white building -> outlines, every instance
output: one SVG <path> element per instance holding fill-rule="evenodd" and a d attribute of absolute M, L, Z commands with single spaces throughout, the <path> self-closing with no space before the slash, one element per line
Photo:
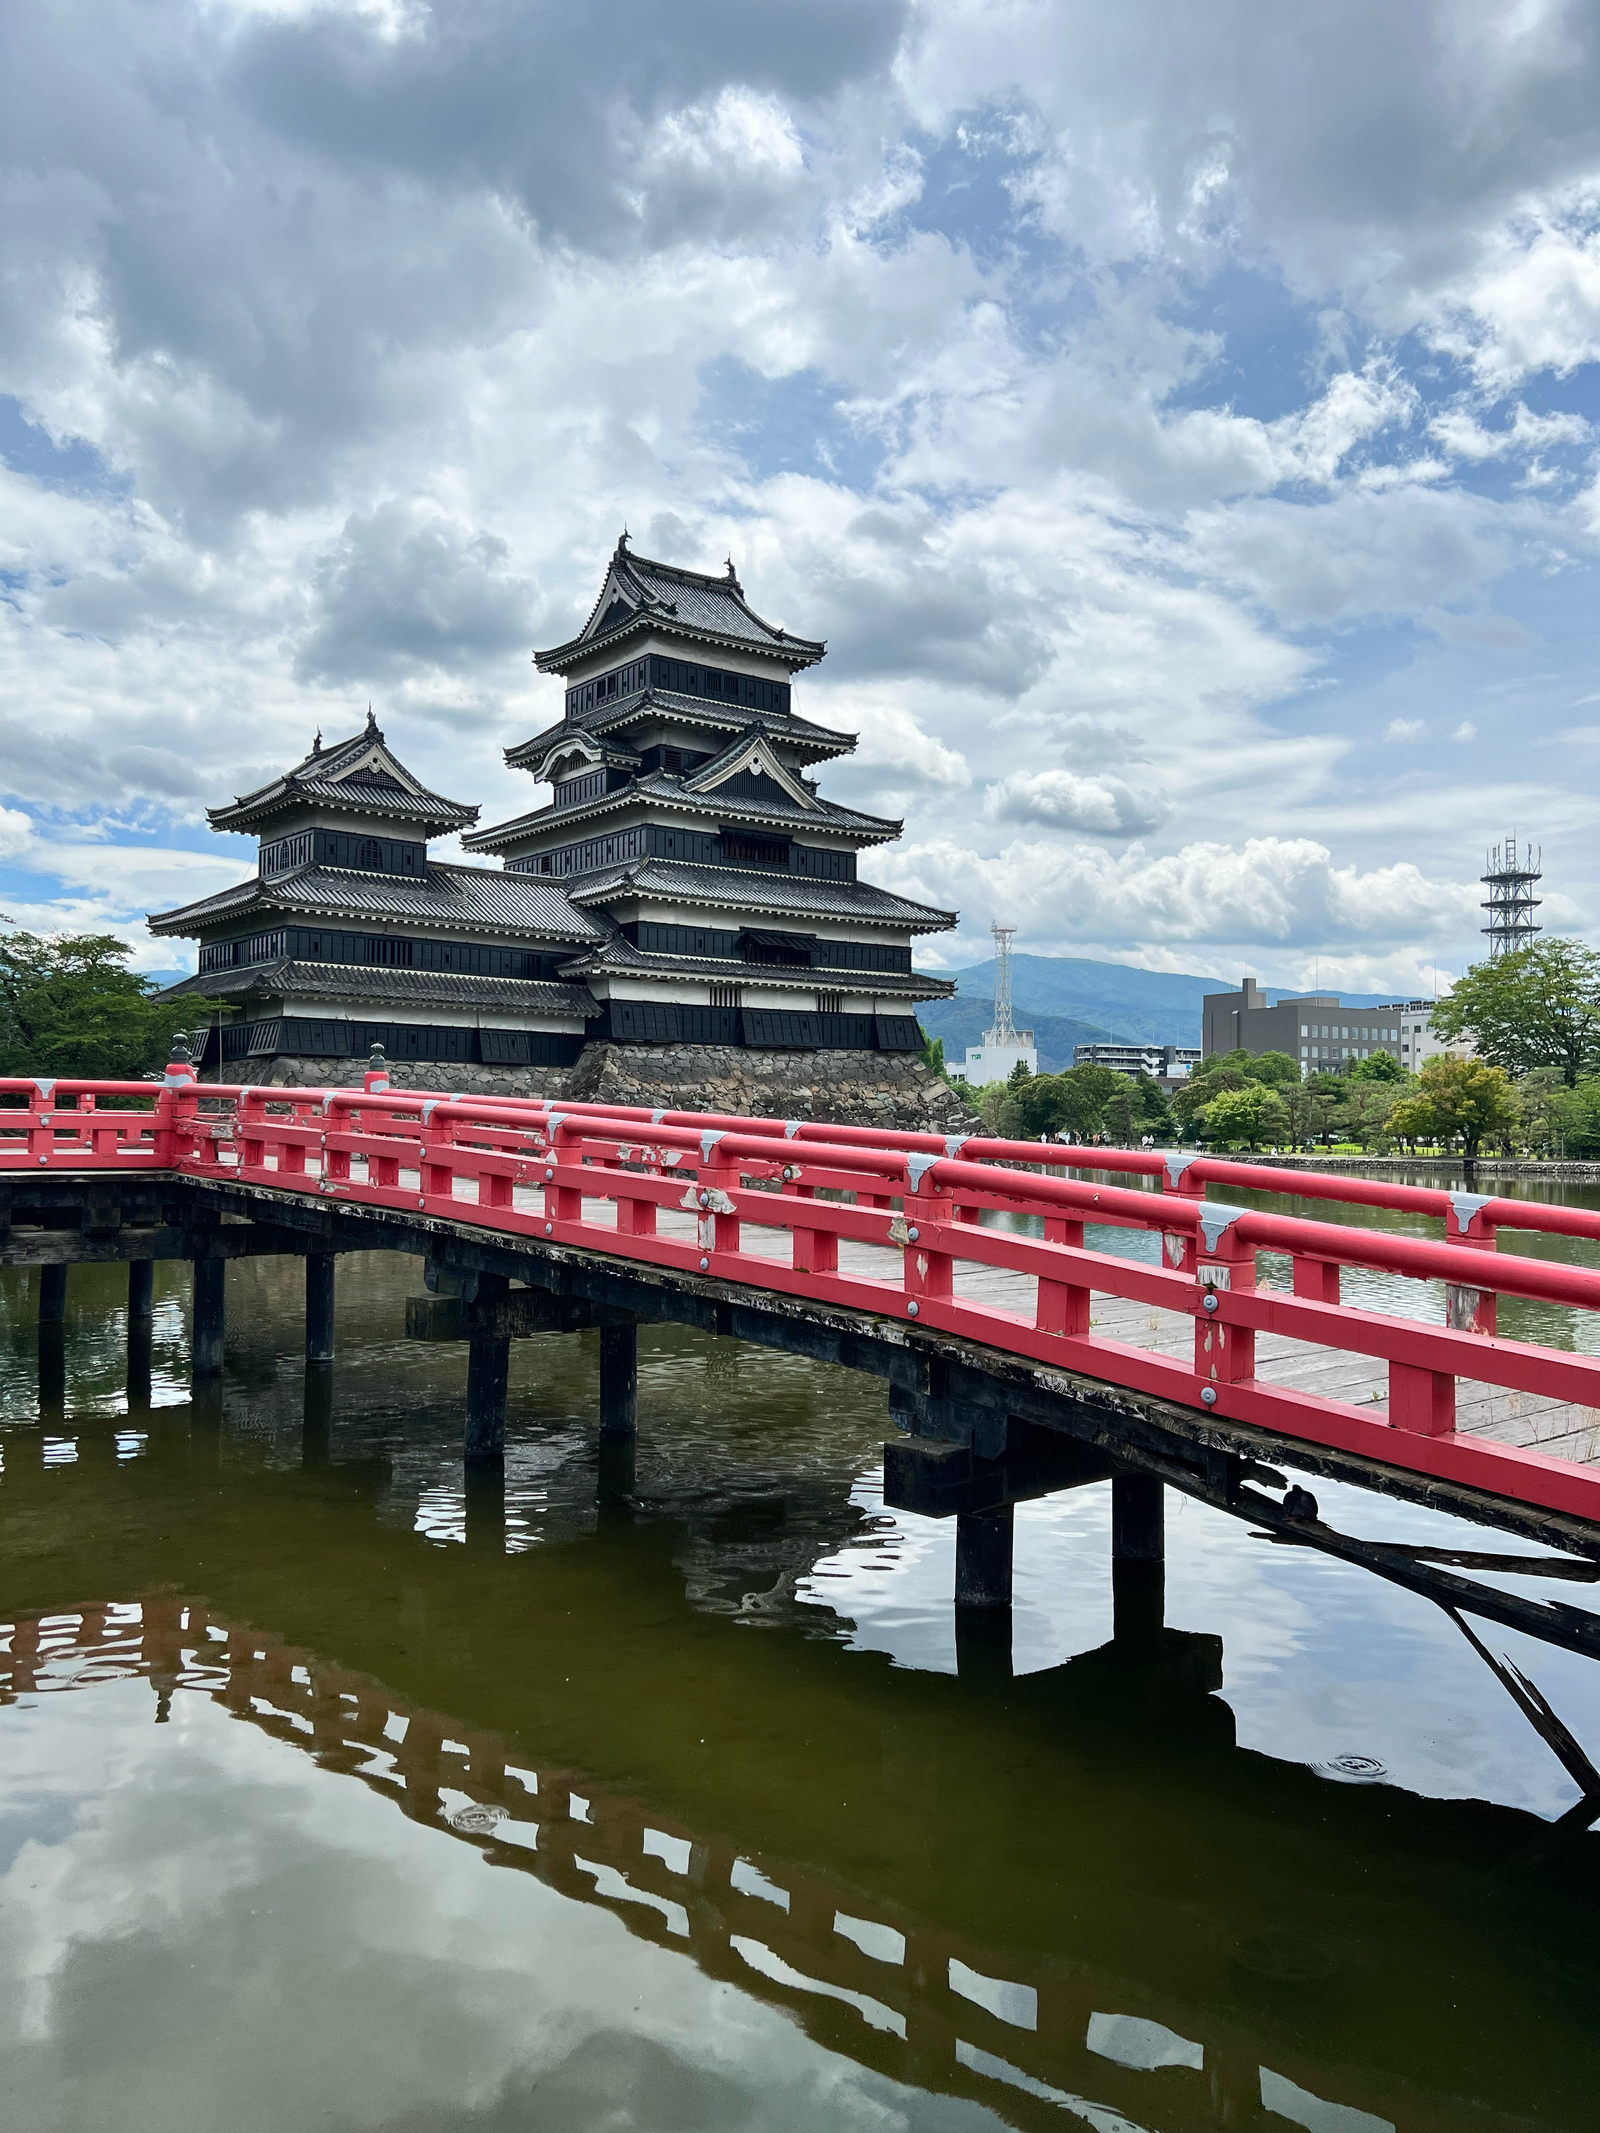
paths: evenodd
<path fill-rule="evenodd" d="M 972 1087 L 979 1088 L 998 1081 L 1007 1081 L 1018 1063 L 1025 1063 L 1030 1074 L 1038 1073 L 1038 1056 L 1032 1031 L 1012 1031 L 1008 1037 L 1000 1040 L 991 1029 L 982 1045 L 966 1048 L 963 1076 Z"/>
<path fill-rule="evenodd" d="M 1429 1058 L 1449 1054 L 1461 1057 L 1475 1056 L 1475 1048 L 1468 1037 L 1446 1040 L 1433 1033 L 1432 1015 L 1439 1003 L 1435 1000 L 1411 1000 L 1398 1009 L 1400 1020 L 1400 1061 L 1408 1071 L 1418 1072 Z"/>

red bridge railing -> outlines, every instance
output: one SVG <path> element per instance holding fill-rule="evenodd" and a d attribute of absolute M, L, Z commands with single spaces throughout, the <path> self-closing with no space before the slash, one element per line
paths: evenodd
<path fill-rule="evenodd" d="M 1600 1312 L 1600 1271 L 1495 1250 L 1501 1227 L 1600 1240 L 1600 1214 L 1194 1157 L 617 1107 L 362 1089 L 314 1091 L 198 1085 L 176 1068 L 165 1085 L 1 1080 L 0 1172 L 158 1169 L 438 1218 L 893 1317 L 1237 1421 L 1600 1522 L 1600 1469 L 1456 1431 L 1458 1378 L 1600 1411 L 1600 1358 L 1494 1336 L 1497 1293 Z M 1260 1333 L 1368 1358 L 1387 1366 L 1387 1413 L 1257 1376 Z M 1437 1217 L 1447 1228 L 1443 1242 L 1224 1205 L 1204 1198 L 1208 1184 L 1230 1184 Z M 1445 1284 L 1446 1325 L 1353 1306 L 1340 1300 L 1344 1266 Z M 1193 1321 L 1192 1347 L 1174 1357 L 1093 1330 L 1093 1296 L 1110 1296 Z M 1034 1278 L 1031 1311 L 961 1293 L 955 1269 L 972 1264 Z M 1141 1229 L 1161 1240 L 1155 1265 L 1087 1248 L 1085 1223 Z M 842 1242 L 898 1251 L 899 1280 L 840 1263 Z M 1290 1257 L 1293 1293 L 1259 1286 L 1256 1255 L 1263 1250 Z M 981 1223 L 984 1213 L 1035 1218 L 1040 1235 Z M 661 1209 L 693 1216 L 692 1237 L 662 1230 Z M 1158 1189 L 1103 1182 L 1119 1171 Z"/>

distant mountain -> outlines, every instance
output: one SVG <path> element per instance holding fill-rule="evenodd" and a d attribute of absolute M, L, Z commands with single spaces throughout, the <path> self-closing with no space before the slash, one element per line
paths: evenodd
<path fill-rule="evenodd" d="M 1014 1013 L 1018 1027 L 1033 1026 L 1040 1046 L 1042 1071 L 1059 1071 L 1072 1064 L 1071 1044 L 1108 1039 L 1200 1046 L 1203 995 L 1233 989 L 1222 979 L 1156 971 L 1086 959 L 1018 954 L 1012 958 Z M 944 1035 L 950 1065 L 958 1064 L 957 1050 L 940 1018 L 959 1015 L 964 1032 L 971 1014 L 974 1034 L 961 1036 L 961 1046 L 978 1042 L 992 1018 L 994 967 L 993 960 L 948 974 L 959 983 L 956 1001 L 927 1003 L 919 1017 L 930 1035 Z M 1065 1042 L 1068 1051 L 1060 1066 L 1045 1066 L 1043 1031 L 1050 1022 L 1052 1054 Z M 1350 1006 L 1380 1005 L 1390 994 L 1340 994 Z M 1274 1001 L 1310 988 L 1265 986 L 1266 995 Z M 1082 1030 L 1069 1040 L 1064 1034 L 1069 1028 Z"/>

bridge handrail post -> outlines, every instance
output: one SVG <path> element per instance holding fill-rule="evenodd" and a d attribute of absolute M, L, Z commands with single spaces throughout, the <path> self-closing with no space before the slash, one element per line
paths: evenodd
<path fill-rule="evenodd" d="M 572 1152 L 563 1146 L 569 1123 L 565 1113 L 547 1116 L 545 1127 L 549 1161 L 545 1168 L 555 1170 L 555 1182 L 546 1185 L 543 1196 L 546 1215 L 558 1222 L 581 1224 L 583 1218 L 581 1181 L 574 1186 L 562 1178 L 563 1167 L 569 1162 Z M 573 1128 L 581 1134 L 582 1121 L 572 1120 Z"/>
<path fill-rule="evenodd" d="M 453 1151 L 457 1119 L 446 1101 L 441 1100 L 435 1104 L 424 1104 L 419 1136 L 419 1194 L 425 1203 L 438 1199 L 448 1203 L 454 1200 L 455 1173 L 453 1164 L 448 1158 Z"/>
<path fill-rule="evenodd" d="M 1493 1253 L 1498 1250 L 1498 1228 L 1481 1205 L 1473 1205 L 1473 1196 L 1452 1193 L 1445 1217 L 1446 1242 Z M 1497 1299 L 1495 1293 L 1450 1283 L 1447 1287 L 1447 1323 L 1453 1327 L 1493 1337 L 1497 1328 Z"/>
<path fill-rule="evenodd" d="M 936 1249 L 920 1233 L 924 1227 L 942 1226 L 945 1211 L 940 1202 L 941 1187 L 930 1169 L 917 1174 L 908 1166 L 900 1226 L 904 1228 L 903 1257 L 903 1289 L 912 1303 L 949 1301 L 953 1295 L 954 1256 L 950 1252 Z M 873 1206 L 889 1205 L 889 1196 L 873 1196 Z"/>
<path fill-rule="evenodd" d="M 1080 1336 L 1089 1333 L 1092 1291 L 1082 1284 L 1058 1282 L 1041 1277 L 1037 1286 L 1036 1325 L 1040 1332 L 1064 1336 Z M 1081 1249 L 1084 1245 L 1084 1222 L 1055 1213 L 1047 1213 L 1044 1218 L 1045 1242 Z"/>
<path fill-rule="evenodd" d="M 717 1272 L 719 1259 L 741 1252 L 741 1222 L 733 1196 L 740 1186 L 739 1161 L 724 1154 L 720 1141 L 708 1138 L 703 1147 L 696 1196 L 700 1208 L 697 1229 L 702 1257 L 710 1260 L 710 1271 Z"/>
<path fill-rule="evenodd" d="M 1214 1205 L 1209 1215 L 1201 1214 L 1195 1240 L 1195 1273 L 1202 1296 L 1195 1327 L 1195 1373 L 1206 1384 L 1240 1383 L 1255 1377 L 1255 1328 L 1226 1320 L 1222 1311 L 1205 1310 L 1205 1292 L 1248 1293 L 1257 1288 L 1256 1248 L 1240 1239 L 1237 1224 L 1238 1211 Z"/>

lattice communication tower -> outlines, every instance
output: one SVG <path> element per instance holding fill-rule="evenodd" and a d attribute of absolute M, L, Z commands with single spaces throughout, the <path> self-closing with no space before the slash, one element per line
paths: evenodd
<path fill-rule="evenodd" d="M 1015 1043 L 1017 1039 L 1013 1021 L 1011 946 L 1017 928 L 992 922 L 991 929 L 995 950 L 994 1023 L 985 1036 L 985 1045 Z"/>
<path fill-rule="evenodd" d="M 1529 843 L 1520 848 L 1514 834 L 1488 852 L 1486 873 L 1480 878 L 1490 893 L 1482 905 L 1490 922 L 1481 930 L 1488 939 L 1491 959 L 1526 948 L 1542 928 L 1533 914 L 1543 901 L 1533 891 L 1542 877 L 1542 851 Z"/>

